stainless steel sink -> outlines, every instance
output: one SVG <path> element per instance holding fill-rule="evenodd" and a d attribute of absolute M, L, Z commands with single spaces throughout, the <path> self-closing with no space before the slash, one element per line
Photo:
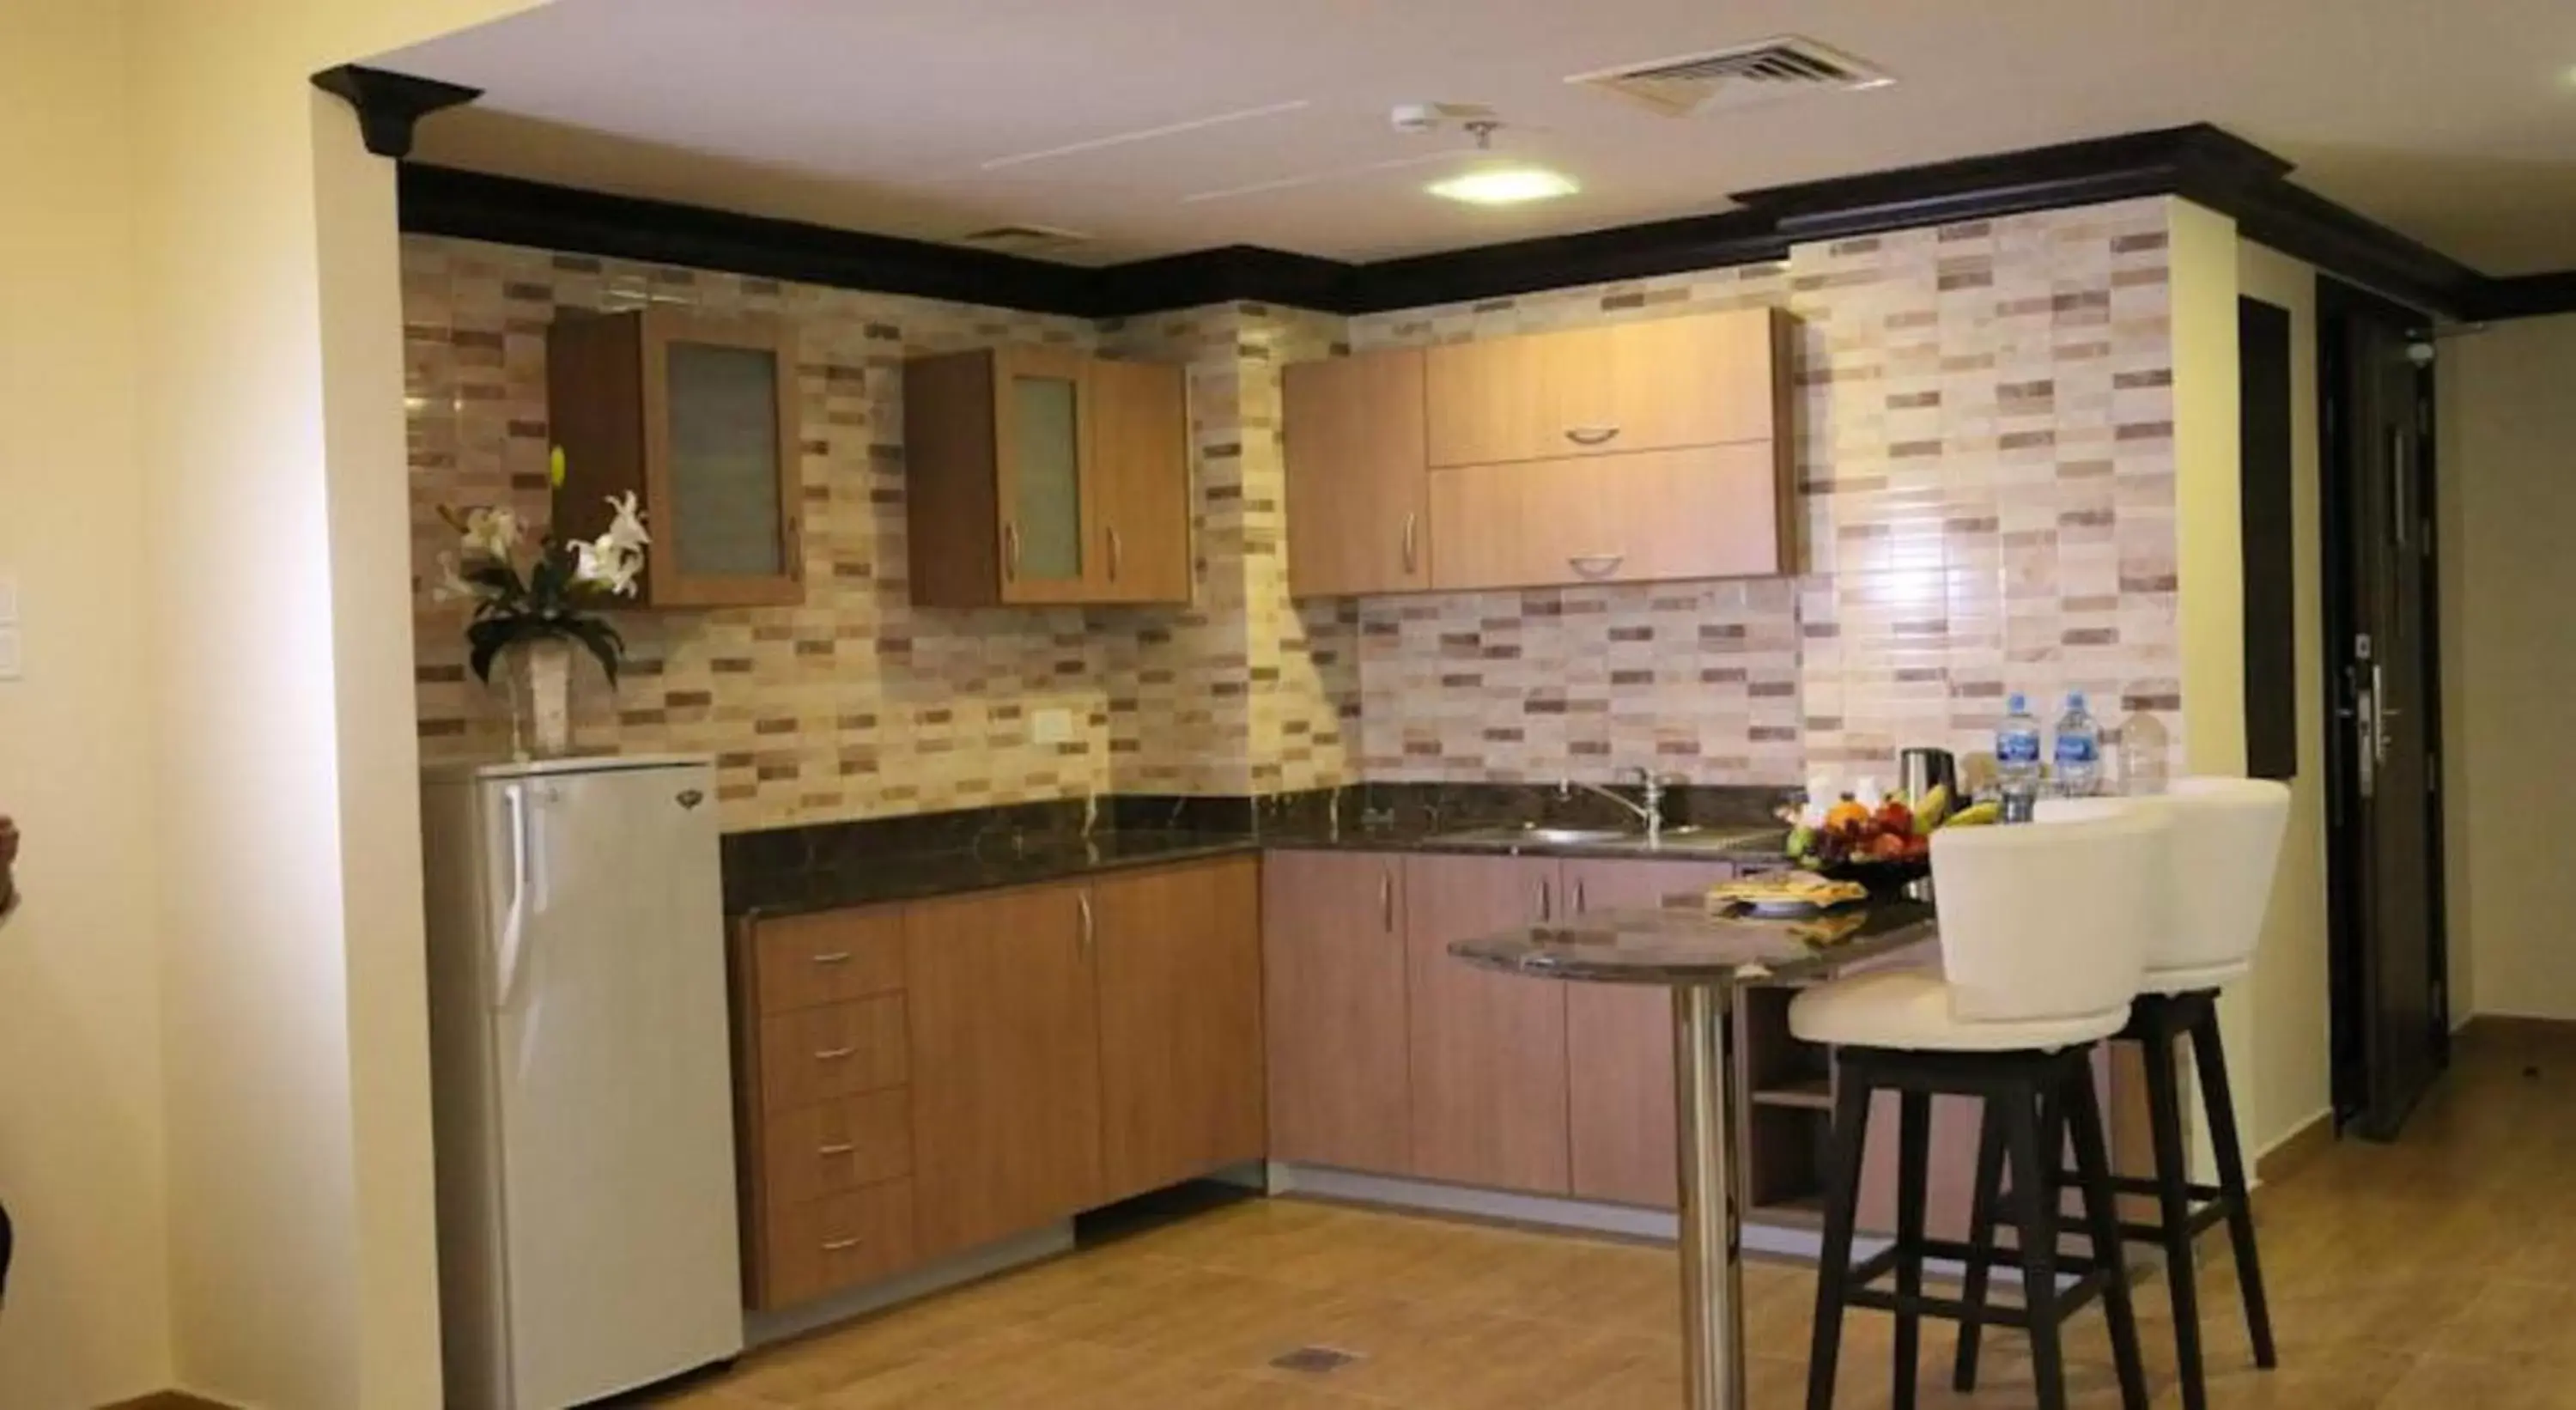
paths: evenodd
<path fill-rule="evenodd" d="M 1714 852 L 1753 848 L 1778 841 L 1782 829 L 1766 828 L 1679 826 L 1664 829 L 1652 842 L 1643 830 L 1633 828 L 1518 825 L 1480 827 L 1435 836 L 1429 840 L 1440 845 L 1504 849 L 1528 847 Z"/>

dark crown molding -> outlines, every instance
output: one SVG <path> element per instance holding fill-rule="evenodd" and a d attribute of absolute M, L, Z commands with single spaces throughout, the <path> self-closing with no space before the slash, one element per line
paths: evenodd
<path fill-rule="evenodd" d="M 2177 195 L 2234 218 L 2243 235 L 2433 314 L 2503 317 L 2576 308 L 2576 273 L 2496 280 L 2288 181 L 2289 163 L 2212 125 L 2200 124 L 1739 193 L 1738 208 L 1715 214 L 1359 264 L 1242 245 L 1094 268 L 409 163 L 401 169 L 401 217 L 404 230 L 1090 318 L 1113 318 L 1224 302 L 1255 301 L 1343 313 L 1374 312 L 1779 260 L 1796 244 L 2147 196 Z"/>
<path fill-rule="evenodd" d="M 374 155 L 400 160 L 410 155 L 417 121 L 432 113 L 471 102 L 482 95 L 480 89 L 354 65 L 344 65 L 313 74 L 313 86 L 347 100 L 357 111 L 365 146 Z"/>

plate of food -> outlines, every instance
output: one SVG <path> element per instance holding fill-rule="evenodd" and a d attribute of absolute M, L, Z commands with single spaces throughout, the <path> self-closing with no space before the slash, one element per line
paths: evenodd
<path fill-rule="evenodd" d="M 1867 898 L 1868 888 L 1854 882 L 1832 879 L 1808 871 L 1789 870 L 1739 877 L 1710 887 L 1706 900 L 1712 914 L 1727 915 L 1746 913 L 1768 918 L 1801 918 L 1815 915 L 1832 908 Z"/>

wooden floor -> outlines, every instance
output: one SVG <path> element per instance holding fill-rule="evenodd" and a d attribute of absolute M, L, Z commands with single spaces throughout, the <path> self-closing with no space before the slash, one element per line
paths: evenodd
<path fill-rule="evenodd" d="M 1679 1404 L 1675 1257 L 1667 1250 L 1280 1199 L 1242 1203 L 989 1281 L 747 1359 L 730 1375 L 661 1402 L 694 1410 L 1045 1407 L 1049 1410 L 1357 1410 L 1389 1406 L 1437 1410 L 1654 1410 Z M 2576 1041 L 2472 1032 L 2450 1077 L 2394 1148 L 2340 1144 L 2257 1196 L 2283 1365 L 2268 1374 L 2251 1367 L 2222 1233 L 2204 1242 L 2202 1280 L 2214 1405 L 2389 1410 L 2576 1409 Z M 1801 1405 L 1813 1280 L 1795 1267 L 1748 1268 L 1752 1403 L 1763 1410 Z M 1922 1405 L 2028 1406 L 2034 1402 L 2018 1335 L 1992 1332 L 1986 1386 L 1971 1398 L 1947 1390 L 1948 1327 L 1927 1328 Z M 1890 1384 L 1888 1318 L 1851 1313 L 1838 1405 L 1884 1406 Z M 2068 1326 L 2080 1405 L 2116 1405 L 2098 1312 Z M 2166 1287 L 2159 1276 L 2139 1290 L 2157 1405 L 2175 1405 Z M 1326 1347 L 1356 1358 L 1326 1372 L 1273 1368 L 1272 1359 L 1302 1347 Z"/>

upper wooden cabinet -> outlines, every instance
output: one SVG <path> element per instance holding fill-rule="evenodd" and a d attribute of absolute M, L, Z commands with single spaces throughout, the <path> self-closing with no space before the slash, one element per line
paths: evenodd
<path fill-rule="evenodd" d="M 706 316 L 659 307 L 617 314 L 566 318 L 552 325 L 548 340 L 549 423 L 553 444 L 563 453 L 565 477 L 555 494 L 553 531 L 569 538 L 591 538 L 606 530 L 611 496 L 637 494 L 653 538 L 635 604 L 652 608 L 793 604 L 802 601 L 801 481 L 793 332 L 774 321 Z"/>
<path fill-rule="evenodd" d="M 1289 366 L 1284 370 L 1287 554 L 1292 594 L 1300 596 L 1350 596 L 1423 590 L 1432 586 L 1424 422 L 1424 350 L 1399 348 Z"/>
<path fill-rule="evenodd" d="M 1290 590 L 1301 597 L 1779 575 L 1797 571 L 1787 317 L 1778 310 L 1757 308 L 1411 349 L 1394 349 L 1287 368 L 1284 379 Z"/>
<path fill-rule="evenodd" d="M 1773 440 L 1780 420 L 1778 344 L 1786 318 L 1771 308 L 1750 309 L 1440 345 L 1428 349 L 1425 364 L 1427 463 L 1436 468 Z"/>
<path fill-rule="evenodd" d="M 920 605 L 964 607 L 1018 604 L 1186 602 L 1190 591 L 1189 490 L 1183 369 L 1173 366 L 1103 361 L 1060 348 L 1005 347 L 911 360 L 904 367 L 911 598 Z"/>

